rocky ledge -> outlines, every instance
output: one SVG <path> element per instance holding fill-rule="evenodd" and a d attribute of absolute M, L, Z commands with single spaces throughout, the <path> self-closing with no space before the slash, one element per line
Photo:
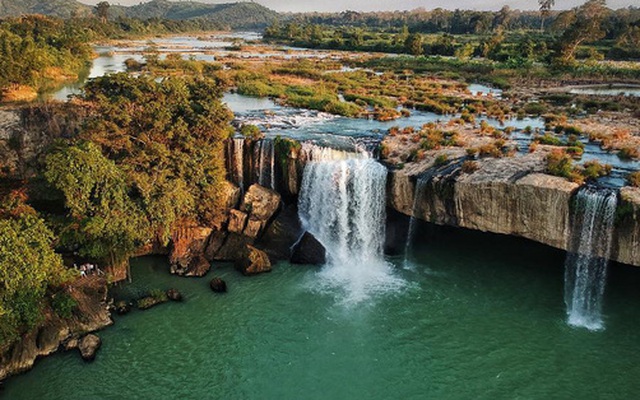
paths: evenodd
<path fill-rule="evenodd" d="M 465 172 L 462 166 L 464 156 L 439 165 L 435 162 L 438 152 L 428 155 L 421 163 L 391 170 L 388 182 L 388 206 L 406 215 L 440 225 L 447 225 L 501 234 L 513 235 L 529 239 L 564 250 L 568 249 L 571 231 L 571 206 L 573 197 L 580 186 L 565 179 L 545 174 L 543 160 L 538 153 L 505 158 L 489 158 L 478 160 L 477 170 Z M 611 255 L 612 260 L 640 267 L 640 189 L 625 187 L 621 191 Z"/>
<path fill-rule="evenodd" d="M 67 288 L 67 293 L 78 303 L 78 307 L 74 310 L 70 318 L 62 318 L 55 314 L 52 309 L 47 308 L 45 312 L 45 318 L 36 328 L 25 334 L 18 340 L 0 349 L 0 380 L 17 373 L 30 369 L 38 357 L 46 356 L 58 350 L 61 346 L 68 350 L 78 347 L 82 337 L 87 333 L 98 330 L 112 323 L 107 306 L 107 282 L 103 277 L 93 276 L 77 280 Z"/>

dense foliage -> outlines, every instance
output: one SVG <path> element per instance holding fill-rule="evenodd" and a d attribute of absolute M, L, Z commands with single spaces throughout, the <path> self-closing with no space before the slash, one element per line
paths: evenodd
<path fill-rule="evenodd" d="M 221 187 L 225 176 L 222 141 L 229 135 L 230 112 L 220 104 L 221 88 L 214 80 L 190 78 L 168 78 L 158 82 L 150 77 L 134 78 L 126 74 L 117 74 L 96 79 L 87 84 L 83 98 L 90 110 L 79 136 L 56 147 L 46 159 L 45 177 L 62 195 L 68 216 L 60 227 L 62 244 L 68 248 L 77 249 L 82 255 L 111 262 L 127 259 L 136 247 L 154 237 L 166 243 L 175 223 L 185 218 L 209 225 L 217 218 Z"/>
<path fill-rule="evenodd" d="M 548 13 L 547 28 L 542 33 L 539 29 L 545 16 L 537 12 L 514 11 L 505 6 L 498 12 L 460 10 L 450 11 L 439 9 L 430 11 L 418 10 L 410 12 L 365 13 L 347 12 L 336 14 L 301 14 L 286 23 L 277 21 L 265 30 L 265 38 L 307 47 L 399 53 L 466 57 L 481 56 L 500 61 L 511 59 L 518 61 L 548 61 L 554 58 L 564 61 L 571 61 L 577 55 L 583 58 L 596 58 L 605 56 L 612 59 L 638 58 L 640 54 L 638 48 L 640 17 L 640 9 L 634 7 L 612 11 L 606 8 L 603 0 L 589 0 L 582 6 L 562 12 Z M 599 40 L 594 46 L 587 47 L 583 45 Z"/>
<path fill-rule="evenodd" d="M 64 77 L 75 77 L 80 69 L 86 65 L 91 58 L 92 50 L 87 41 L 84 30 L 68 21 L 33 15 L 0 21 L 0 90 L 12 84 L 27 85 L 38 88 Z"/>
<path fill-rule="evenodd" d="M 35 211 L 24 204 L 19 196 L 7 196 L 0 206 L 0 344 L 12 339 L 23 329 L 28 329 L 38 322 L 41 317 L 42 303 L 48 286 L 59 284 L 69 276 L 62 267 L 62 258 L 53 251 L 54 235 L 42 219 L 37 216 Z"/>

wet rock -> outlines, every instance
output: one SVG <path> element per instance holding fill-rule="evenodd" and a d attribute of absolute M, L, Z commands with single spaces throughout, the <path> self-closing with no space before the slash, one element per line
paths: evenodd
<path fill-rule="evenodd" d="M 115 310 L 117 314 L 122 315 L 129 313 L 131 309 L 131 307 L 129 303 L 123 300 L 116 302 L 115 306 Z"/>
<path fill-rule="evenodd" d="M 152 294 L 148 296 L 142 298 L 137 301 L 137 307 L 141 310 L 145 310 L 153 307 L 159 304 L 167 302 L 169 299 L 166 293 L 158 290 L 159 291 L 152 291 Z"/>
<path fill-rule="evenodd" d="M 182 295 L 178 290 L 174 289 L 170 289 L 168 290 L 167 290 L 166 294 L 169 300 L 177 302 L 181 302 L 183 300 L 183 296 Z"/>
<path fill-rule="evenodd" d="M 247 244 L 242 254 L 235 262 L 236 268 L 245 275 L 255 275 L 257 274 L 271 271 L 271 264 L 268 255 L 264 252 L 250 245 Z"/>
<path fill-rule="evenodd" d="M 254 240 L 253 239 L 243 235 L 234 233 L 229 233 L 224 243 L 217 253 L 213 257 L 214 260 L 223 261 L 235 261 L 244 251 L 245 247 L 249 244 L 253 244 Z"/>
<path fill-rule="evenodd" d="M 65 351 L 69 351 L 78 348 L 79 343 L 79 339 L 76 337 L 72 337 L 63 343 L 63 347 Z"/>
<path fill-rule="evenodd" d="M 272 261 L 281 260 L 287 260 L 291 259 L 292 249 L 304 231 L 299 220 L 297 206 L 295 204 L 287 206 L 283 211 L 281 211 L 272 223 L 266 228 L 264 233 L 255 246 L 266 252 Z"/>
<path fill-rule="evenodd" d="M 303 264 L 320 265 L 326 263 L 326 249 L 311 233 L 305 232 L 301 239 L 294 247 L 291 259 L 291 263 L 296 264 Z"/>
<path fill-rule="evenodd" d="M 221 230 L 219 231 L 213 231 L 209 239 L 208 243 L 204 252 L 204 256 L 207 260 L 211 261 L 216 260 L 216 256 L 221 249 L 227 238 L 229 232 Z"/>
<path fill-rule="evenodd" d="M 273 216 L 280 206 L 281 197 L 278 193 L 274 191 L 256 184 L 250 186 L 244 197 L 240 210 L 261 221 L 268 221 Z"/>
<path fill-rule="evenodd" d="M 223 293 L 227 292 L 227 289 L 226 282 L 220 278 L 215 277 L 217 278 L 213 278 L 210 282 L 210 287 L 213 292 L 219 293 Z"/>
<path fill-rule="evenodd" d="M 78 344 L 78 348 L 82 357 L 86 361 L 93 361 L 95 358 L 97 352 L 101 345 L 101 339 L 97 335 L 93 334 L 88 334 L 81 339 Z"/>

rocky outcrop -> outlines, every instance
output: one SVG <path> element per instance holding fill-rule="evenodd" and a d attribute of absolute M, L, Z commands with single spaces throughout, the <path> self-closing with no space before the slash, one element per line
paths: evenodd
<path fill-rule="evenodd" d="M 326 248 L 310 233 L 306 231 L 299 241 L 294 247 L 291 259 L 291 263 L 296 264 L 321 265 L 326 262 Z"/>
<path fill-rule="evenodd" d="M 272 261 L 279 260 L 290 260 L 292 253 L 292 247 L 297 243 L 304 232 L 299 219 L 297 206 L 293 204 L 288 206 L 278 214 L 278 215 L 265 231 L 263 235 L 256 244 L 256 246 L 267 253 Z"/>
<path fill-rule="evenodd" d="M 99 348 L 100 348 L 102 343 L 100 338 L 94 334 L 88 334 L 78 341 L 78 349 L 84 361 L 93 361 Z"/>
<path fill-rule="evenodd" d="M 210 282 L 210 287 L 213 292 L 218 293 L 223 293 L 227 292 L 227 286 L 225 281 L 220 278 L 215 277 L 217 278 L 213 278 Z"/>
<path fill-rule="evenodd" d="M 538 157 L 523 157 L 517 158 L 489 159 L 484 162 L 481 170 L 471 174 L 461 173 L 460 169 L 430 168 L 417 177 L 408 175 L 402 171 L 394 171 L 390 174 L 389 187 L 389 206 L 402 213 L 437 224 L 454 226 L 489 232 L 519 236 L 562 249 L 567 249 L 570 231 L 569 217 L 571 198 L 579 186 L 560 178 L 539 173 L 543 168 Z M 414 201 L 417 179 L 423 179 L 420 197 Z"/>
<path fill-rule="evenodd" d="M 418 171 L 414 169 L 391 171 L 388 182 L 388 206 L 401 213 L 440 225 L 446 225 L 522 237 L 564 250 L 568 249 L 571 232 L 571 204 L 579 186 L 562 178 L 542 173 L 544 167 L 539 156 L 530 155 L 513 158 L 491 159 L 482 160 L 482 169 L 473 173 L 464 173 L 453 163 L 436 168 L 432 167 Z M 616 224 L 612 249 L 612 260 L 640 267 L 640 188 L 623 188 L 620 195 L 621 201 L 618 207 L 618 220 Z M 422 186 L 416 199 L 418 180 Z"/>
<path fill-rule="evenodd" d="M 276 192 L 272 190 L 256 184 L 250 186 L 244 197 L 240 210 L 257 220 L 264 221 L 269 221 L 279 208 L 280 206 L 280 195 Z"/>
<path fill-rule="evenodd" d="M 622 263 L 638 266 L 640 265 L 640 188 L 626 187 L 621 189 L 620 194 L 620 202 L 618 206 L 618 217 L 614 234 L 612 246 L 612 258 Z"/>
<path fill-rule="evenodd" d="M 267 254 L 264 252 L 250 245 L 246 245 L 242 255 L 236 260 L 235 265 L 237 269 L 245 275 L 255 275 L 257 274 L 271 271 L 271 263 Z"/>
<path fill-rule="evenodd" d="M 38 357 L 45 356 L 57 351 L 62 344 L 67 344 L 70 349 L 77 346 L 79 337 L 89 332 L 95 331 L 111 324 L 112 322 L 107 306 L 107 280 L 97 276 L 91 276 L 87 278 L 79 279 L 69 286 L 67 293 L 77 302 L 78 306 L 73 312 L 71 318 L 62 318 L 56 315 L 51 308 L 46 308 L 44 321 L 31 331 L 23 335 L 19 340 L 0 349 L 0 380 L 17 373 L 30 369 Z"/>
<path fill-rule="evenodd" d="M 172 240 L 172 246 L 170 258 L 171 272 L 178 275 L 189 276 L 203 276 L 210 270 L 210 263 L 204 256 L 208 241 L 209 236 L 211 235 L 212 229 L 207 227 L 187 226 L 179 228 L 174 232 Z"/>

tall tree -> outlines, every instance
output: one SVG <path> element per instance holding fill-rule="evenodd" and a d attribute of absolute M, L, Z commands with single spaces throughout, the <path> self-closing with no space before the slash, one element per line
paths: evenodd
<path fill-rule="evenodd" d="M 96 14 L 100 19 L 102 23 L 106 23 L 108 19 L 108 17 L 110 5 L 107 1 L 100 1 L 95 7 L 95 12 Z"/>
<path fill-rule="evenodd" d="M 551 9 L 555 4 L 555 0 L 538 0 L 540 12 L 541 12 L 541 31 L 544 31 L 544 23 L 546 18 L 550 15 L 550 11 Z"/>
<path fill-rule="evenodd" d="M 602 26 L 602 21 L 606 18 L 608 11 L 605 0 L 588 0 L 586 3 L 576 9 L 576 14 L 574 22 L 566 29 L 558 41 L 557 49 L 558 51 L 558 59 L 563 63 L 569 63 L 574 60 L 576 51 L 580 45 L 604 38 L 606 33 Z"/>

